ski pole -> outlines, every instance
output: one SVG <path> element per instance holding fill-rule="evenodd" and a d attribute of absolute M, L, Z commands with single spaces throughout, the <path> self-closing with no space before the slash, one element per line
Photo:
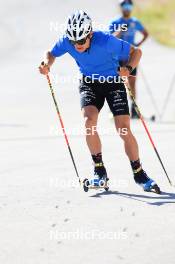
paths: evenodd
<path fill-rule="evenodd" d="M 129 86 L 129 83 L 124 82 L 125 87 L 129 92 L 130 96 L 132 100 L 136 111 L 145 129 L 151 143 L 156 154 L 163 169 L 168 180 L 170 185 L 173 186 L 171 181 L 166 170 L 164 165 L 158 152 L 153 140 L 149 131 L 143 117 L 137 104 L 134 96 L 133 95 L 131 90 Z"/>
<path fill-rule="evenodd" d="M 78 177 L 80 185 L 81 183 L 80 177 L 79 175 L 76 164 L 74 158 L 69 142 L 65 129 L 62 117 L 60 112 L 59 109 L 55 96 L 53 88 L 51 82 L 49 75 L 48 73 L 46 76 L 48 83 L 52 96 L 55 106 L 58 116 L 61 126 L 65 140 L 69 151 L 72 162 L 76 173 L 77 178 Z"/>

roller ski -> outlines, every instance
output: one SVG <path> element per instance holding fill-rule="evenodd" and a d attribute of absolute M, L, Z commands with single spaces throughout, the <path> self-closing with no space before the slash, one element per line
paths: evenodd
<path fill-rule="evenodd" d="M 108 182 L 109 178 L 107 177 L 107 173 L 105 168 L 103 164 L 104 163 L 96 163 L 94 167 L 94 178 L 92 179 L 84 179 L 83 184 L 83 188 L 85 192 L 88 192 L 90 188 L 91 189 L 96 189 L 94 190 L 104 189 L 106 191 L 110 190 L 109 189 Z"/>
<path fill-rule="evenodd" d="M 154 192 L 158 194 L 161 194 L 161 191 L 159 187 L 154 180 L 150 179 L 147 175 L 145 171 L 142 169 L 141 171 L 134 175 L 134 179 L 136 183 L 142 187 L 145 192 Z"/>

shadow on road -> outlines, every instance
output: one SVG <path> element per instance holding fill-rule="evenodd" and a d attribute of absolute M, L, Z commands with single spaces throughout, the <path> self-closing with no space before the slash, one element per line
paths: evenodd
<path fill-rule="evenodd" d="M 171 203 L 175 204 L 175 193 L 170 193 L 164 192 L 163 191 L 161 195 L 153 194 L 156 196 L 152 196 L 150 192 L 148 195 L 144 195 L 128 193 L 121 192 L 115 191 L 107 191 L 109 192 L 103 191 L 89 197 L 96 198 L 102 198 L 102 196 L 115 195 L 134 200 L 145 203 L 151 205 L 160 206 L 166 204 L 171 204 Z M 152 201 L 148 201 L 152 199 L 156 201 L 150 202 Z"/>

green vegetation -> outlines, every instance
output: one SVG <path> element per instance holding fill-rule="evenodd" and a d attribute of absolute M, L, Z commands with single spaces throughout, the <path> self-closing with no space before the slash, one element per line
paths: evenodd
<path fill-rule="evenodd" d="M 171 47 L 175 47 L 175 0 L 148 0 L 146 1 L 142 0 L 138 0 L 135 7 L 134 14 L 136 17 L 140 19 L 148 30 L 151 35 L 160 43 Z M 142 2 L 142 6 L 141 4 L 140 2 Z"/>

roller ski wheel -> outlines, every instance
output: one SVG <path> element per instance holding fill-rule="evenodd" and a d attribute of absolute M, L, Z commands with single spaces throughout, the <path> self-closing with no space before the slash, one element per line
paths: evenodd
<path fill-rule="evenodd" d="M 109 187 L 107 183 L 109 179 L 105 178 L 107 179 L 95 179 L 97 178 L 93 179 L 89 181 L 90 185 L 89 184 L 89 189 L 96 189 L 94 190 L 104 189 L 106 191 L 110 190 L 109 189 Z"/>
<path fill-rule="evenodd" d="M 155 193 L 160 194 L 161 194 L 161 192 L 160 187 L 156 184 L 154 187 L 154 189 Z"/>
<path fill-rule="evenodd" d="M 109 191 L 109 187 L 108 186 L 103 189 L 107 192 Z"/>
<path fill-rule="evenodd" d="M 156 120 L 156 116 L 154 115 L 152 115 L 150 119 L 151 119 L 152 122 L 155 122 Z"/>
<path fill-rule="evenodd" d="M 161 192 L 160 188 L 154 181 L 150 179 L 147 183 L 143 184 L 143 188 L 145 192 L 155 192 L 157 194 L 161 194 Z"/>
<path fill-rule="evenodd" d="M 155 192 L 157 194 L 161 194 L 161 192 L 160 188 L 156 183 L 153 187 L 152 185 L 152 188 L 148 190 L 143 190 L 146 192 Z"/>
<path fill-rule="evenodd" d="M 83 184 L 83 188 L 85 192 L 88 192 L 89 188 L 89 184 L 90 184 L 88 179 L 84 179 Z"/>
<path fill-rule="evenodd" d="M 106 187 L 104 187 L 104 189 L 107 193 L 109 191 L 109 187 L 108 184 L 109 178 L 106 178 Z"/>
<path fill-rule="evenodd" d="M 85 192 L 88 192 L 90 190 L 94 190 L 92 189 L 97 190 L 103 189 L 107 192 L 109 189 L 109 187 L 107 183 L 109 179 L 107 178 L 106 180 L 102 179 L 94 179 L 88 180 L 90 179 L 85 179 L 83 182 L 83 188 Z"/>
<path fill-rule="evenodd" d="M 142 117 L 145 119 L 143 120 L 154 122 L 156 121 L 156 117 L 157 116 L 153 115 L 149 117 L 144 117 L 146 116 Z"/>

